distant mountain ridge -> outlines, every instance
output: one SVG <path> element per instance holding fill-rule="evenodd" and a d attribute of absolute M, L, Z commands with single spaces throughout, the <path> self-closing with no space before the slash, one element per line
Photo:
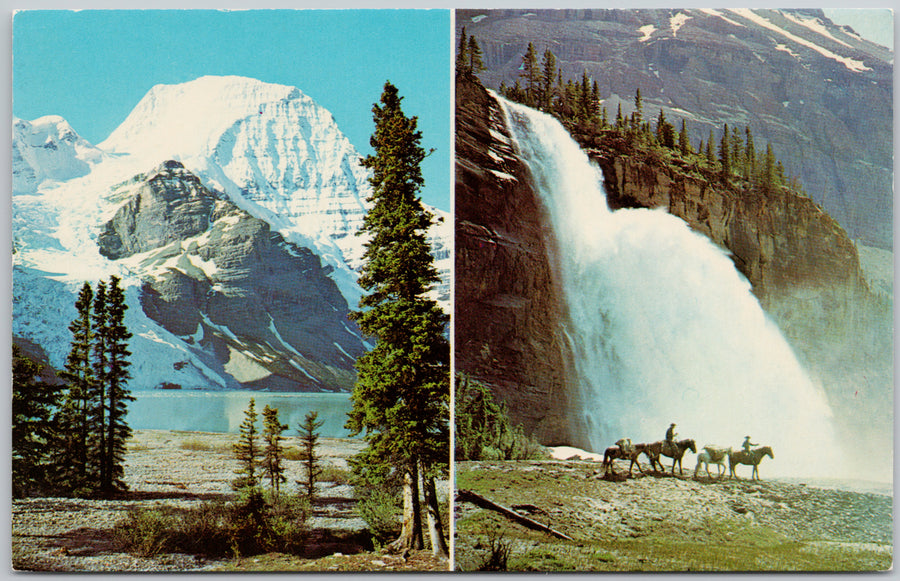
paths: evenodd
<path fill-rule="evenodd" d="M 620 103 L 626 115 L 632 111 L 635 90 L 640 87 L 646 116 L 653 118 L 661 107 L 669 120 L 686 119 L 693 143 L 707 140 L 712 128 L 718 141 L 724 123 L 740 128 L 750 125 L 758 147 L 770 142 L 790 175 L 799 176 L 806 191 L 854 237 L 876 247 L 891 249 L 893 233 L 893 55 L 890 50 L 861 38 L 850 28 L 833 24 L 820 10 L 722 10 L 700 9 L 666 10 L 461 10 L 457 11 L 456 26 L 477 38 L 487 69 L 478 75 L 489 88 L 515 84 L 528 42 L 534 42 L 539 59 L 548 47 L 555 54 L 564 78 L 580 79 L 584 71 L 598 82 L 599 96 L 612 116 Z"/>
<path fill-rule="evenodd" d="M 110 137 L 96 147 L 81 139 L 61 118 L 16 122 L 13 138 L 14 334 L 42 347 L 55 367 L 63 364 L 71 339 L 66 328 L 74 316 L 74 291 L 83 283 L 118 274 L 127 287 L 133 358 L 133 389 L 155 388 L 166 382 L 188 388 L 245 388 L 328 391 L 350 389 L 354 378 L 353 362 L 366 346 L 347 315 L 362 293 L 355 281 L 366 238 L 355 236 L 365 214 L 370 187 L 356 151 L 327 112 L 298 89 L 239 77 L 202 77 L 186 84 L 154 86 Z M 447 219 L 430 232 L 444 280 L 437 293 L 446 309 L 449 302 L 450 223 Z"/>

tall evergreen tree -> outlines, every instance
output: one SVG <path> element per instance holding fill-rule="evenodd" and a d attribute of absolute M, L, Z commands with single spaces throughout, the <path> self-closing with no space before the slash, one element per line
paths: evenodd
<path fill-rule="evenodd" d="M 706 144 L 706 156 L 708 164 L 712 167 L 715 163 L 716 160 L 713 151 L 714 134 L 712 129 L 710 129 L 709 138 Z"/>
<path fill-rule="evenodd" d="M 643 123 L 643 102 L 641 93 L 640 88 L 637 88 L 634 99 L 635 110 L 632 116 L 632 125 L 635 130 Z"/>
<path fill-rule="evenodd" d="M 525 80 L 525 84 L 526 99 L 525 104 L 529 106 L 536 106 L 540 92 L 540 74 L 536 50 L 533 43 L 529 42 L 525 55 L 523 55 L 522 70 L 520 74 Z"/>
<path fill-rule="evenodd" d="M 12 493 L 14 497 L 23 497 L 48 487 L 48 461 L 50 448 L 55 438 L 53 415 L 60 402 L 59 392 L 56 387 L 39 381 L 38 376 L 41 369 L 39 365 L 21 353 L 20 348 L 14 344 L 12 348 Z"/>
<path fill-rule="evenodd" d="M 263 474 L 269 481 L 275 499 L 279 497 L 281 483 L 285 482 L 283 459 L 284 452 L 282 444 L 284 439 L 282 433 L 288 426 L 280 423 L 277 409 L 271 407 L 267 404 L 263 411 L 263 439 L 265 446 L 262 461 Z"/>
<path fill-rule="evenodd" d="M 679 133 L 679 149 L 683 157 L 689 155 L 692 151 L 690 140 L 686 127 L 686 121 L 682 119 L 681 129 Z"/>
<path fill-rule="evenodd" d="M 108 417 L 105 444 L 105 479 L 102 483 L 102 491 L 107 495 L 116 490 L 125 490 L 123 462 L 126 450 L 126 442 L 133 432 L 125 420 L 128 402 L 135 401 L 126 385 L 131 376 L 128 369 L 131 364 L 128 358 L 131 354 L 128 348 L 128 341 L 132 336 L 125 324 L 125 313 L 127 309 L 124 292 L 120 285 L 120 278 L 111 275 L 106 298 L 106 326 L 100 331 L 104 336 L 107 357 L 105 378 Z"/>
<path fill-rule="evenodd" d="M 258 415 L 255 409 L 255 399 L 251 398 L 244 413 L 244 418 L 239 429 L 239 440 L 233 447 L 235 457 L 240 463 L 240 468 L 235 472 L 241 476 L 234 484 L 238 489 L 246 486 L 252 487 L 258 484 L 257 473 L 260 461 L 260 451 L 257 439 L 258 430 L 256 424 Z"/>
<path fill-rule="evenodd" d="M 106 389 L 107 385 L 108 361 L 107 329 L 109 322 L 108 316 L 106 286 L 105 281 L 98 281 L 93 303 L 93 327 L 95 331 L 93 346 L 94 359 L 93 364 L 95 380 L 90 399 L 94 402 L 87 419 L 90 426 L 89 454 L 94 458 L 98 458 L 98 474 L 101 489 L 109 490 L 109 465 L 106 460 L 107 454 L 106 438 L 108 429 L 107 398 Z"/>
<path fill-rule="evenodd" d="M 730 132 L 727 124 L 725 124 L 720 142 L 719 153 L 719 159 L 722 166 L 722 174 L 727 178 L 732 172 L 732 164 L 731 166 L 732 157 L 730 151 Z"/>
<path fill-rule="evenodd" d="M 359 283 L 366 292 L 360 301 L 360 310 L 351 314 L 365 335 L 376 338 L 375 347 L 357 360 L 358 377 L 352 396 L 353 407 L 346 426 L 355 434 L 365 433 L 368 448 L 353 467 L 358 474 L 374 463 L 389 462 L 404 478 L 404 524 L 395 545 L 402 548 L 422 547 L 421 514 L 417 486 L 419 466 L 424 466 L 429 479 L 449 464 L 449 345 L 444 333 L 448 318 L 427 294 L 438 278 L 425 233 L 433 221 L 417 194 L 424 182 L 419 165 L 427 154 L 422 147 L 416 117 L 408 117 L 402 112 L 399 91 L 389 82 L 372 110 L 376 128 L 370 140 L 374 153 L 363 160 L 363 165 L 373 171 L 371 205 L 360 232 L 369 236 Z"/>
<path fill-rule="evenodd" d="M 92 320 L 93 290 L 90 284 L 85 281 L 75 303 L 77 315 L 69 327 L 74 339 L 61 376 L 67 383 L 64 399 L 56 417 L 58 438 L 52 447 L 53 459 L 53 471 L 57 486 L 63 490 L 85 495 L 97 483 L 92 477 L 93 466 L 89 454 L 90 425 L 88 421 L 89 410 L 92 404 L 91 395 L 95 380 L 91 357 L 94 334 Z"/>
<path fill-rule="evenodd" d="M 542 95 L 541 106 L 546 109 L 550 109 L 553 93 L 553 85 L 557 72 L 557 64 L 556 57 L 549 48 L 544 51 L 542 63 L 541 88 Z"/>
<path fill-rule="evenodd" d="M 770 142 L 767 146 L 762 169 L 761 184 L 764 191 L 768 192 L 772 190 L 776 184 L 776 159 Z"/>
<path fill-rule="evenodd" d="M 484 63 L 482 58 L 483 54 L 474 35 L 469 37 L 469 43 L 467 52 L 468 58 L 468 73 L 473 74 L 478 73 L 484 70 Z"/>
<path fill-rule="evenodd" d="M 457 50 L 456 59 L 456 70 L 457 74 L 465 74 L 469 72 L 468 65 L 469 67 L 468 50 L 468 41 L 465 27 L 463 26 L 460 39 Z"/>
<path fill-rule="evenodd" d="M 305 486 L 307 495 L 311 497 L 315 494 L 315 484 L 322 472 L 322 469 L 316 452 L 316 448 L 319 437 L 318 429 L 324 424 L 324 420 L 318 420 L 318 411 L 310 411 L 306 415 L 298 430 L 301 439 L 302 453 L 302 462 L 305 468 L 305 481 L 301 483 Z"/>
<path fill-rule="evenodd" d="M 749 125 L 745 127 L 746 146 L 744 156 L 744 165 L 743 174 L 745 178 L 752 181 L 756 173 L 756 151 L 750 127 Z"/>

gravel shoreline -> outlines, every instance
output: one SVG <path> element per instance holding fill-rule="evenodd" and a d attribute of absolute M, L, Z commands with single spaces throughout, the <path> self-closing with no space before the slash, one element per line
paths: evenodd
<path fill-rule="evenodd" d="M 203 571 L 221 566 L 225 561 L 209 561 L 189 555 L 174 554 L 142 559 L 119 551 L 111 535 L 112 527 L 131 510 L 166 506 L 181 507 L 196 506 L 204 501 L 233 495 L 230 484 L 239 465 L 231 453 L 231 446 L 237 439 L 237 434 L 227 434 L 154 430 L 136 430 L 128 444 L 124 479 L 130 490 L 126 498 L 106 501 L 59 498 L 34 498 L 12 500 L 12 563 L 15 570 L 67 571 Z M 321 484 L 320 496 L 329 499 L 315 510 L 309 527 L 358 531 L 365 528 L 365 523 L 355 515 L 352 487 L 344 485 L 336 486 Z M 317 448 L 323 465 L 347 469 L 347 459 L 363 449 L 364 443 L 358 440 L 321 438 Z M 286 461 L 289 487 L 302 476 L 302 470 L 298 461 Z M 288 437 L 285 446 L 297 446 L 299 439 Z"/>

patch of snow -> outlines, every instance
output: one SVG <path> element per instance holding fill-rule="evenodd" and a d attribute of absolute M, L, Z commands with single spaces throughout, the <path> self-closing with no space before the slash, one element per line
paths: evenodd
<path fill-rule="evenodd" d="M 292 366 L 301 372 L 316 383 L 320 383 L 316 378 L 311 375 L 298 363 L 294 360 L 292 358 L 289 362 Z"/>
<path fill-rule="evenodd" d="M 638 30 L 642 36 L 637 42 L 645 42 L 649 41 L 652 35 L 657 29 L 652 23 L 647 25 L 641 26 Z"/>
<path fill-rule="evenodd" d="M 863 62 L 847 57 L 841 56 L 812 42 L 797 36 L 785 30 L 749 9 L 731 9 L 732 12 L 760 26 L 787 38 L 795 43 L 813 50 L 823 56 L 844 65 L 847 69 L 853 72 L 860 72 L 872 69 L 865 66 Z"/>
<path fill-rule="evenodd" d="M 793 52 L 787 45 L 781 44 L 777 44 L 774 49 L 784 52 L 786 52 L 792 56 L 792 57 L 799 58 L 799 55 Z"/>
<path fill-rule="evenodd" d="M 568 446 L 549 447 L 552 458 L 560 460 L 566 460 L 571 458 L 578 457 L 584 460 L 603 461 L 603 455 L 585 451 L 586 450 Z"/>
<path fill-rule="evenodd" d="M 486 18 L 487 18 L 487 15 L 478 15 L 473 17 L 472 16 L 471 20 L 473 23 L 477 23 L 481 21 Z"/>
<path fill-rule="evenodd" d="M 793 22 L 844 46 L 852 49 L 853 46 L 833 36 L 822 21 L 817 18 L 811 18 L 805 19 L 787 12 L 780 12 L 787 19 Z"/>
<path fill-rule="evenodd" d="M 291 345 L 286 341 L 283 338 L 277 329 L 274 320 L 271 315 L 267 313 L 269 320 L 269 329 L 275 337 L 284 347 L 298 356 L 302 357 L 302 355 Z"/>
<path fill-rule="evenodd" d="M 671 17 L 669 23 L 672 30 L 673 36 L 677 36 L 678 31 L 686 22 L 692 18 L 692 17 L 683 12 L 678 12 L 675 16 Z"/>
<path fill-rule="evenodd" d="M 491 169 L 490 172 L 494 175 L 502 180 L 511 181 L 516 181 L 515 177 L 508 173 L 496 170 Z"/>
<path fill-rule="evenodd" d="M 341 345 L 336 342 L 333 342 L 333 345 L 339 350 L 343 353 L 346 358 L 352 361 L 355 361 L 355 358 L 353 357 L 348 353 L 346 351 Z"/>
<path fill-rule="evenodd" d="M 239 382 L 251 382 L 266 378 L 272 375 L 270 371 L 261 365 L 253 358 L 242 352 L 235 349 L 230 345 L 228 345 L 229 359 L 225 364 L 225 371 Z"/>
<path fill-rule="evenodd" d="M 506 144 L 511 144 L 509 137 L 493 129 L 489 129 L 489 133 L 492 139 L 500 142 Z"/>

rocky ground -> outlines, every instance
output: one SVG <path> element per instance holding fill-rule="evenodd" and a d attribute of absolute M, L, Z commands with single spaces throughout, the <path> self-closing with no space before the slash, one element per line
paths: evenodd
<path fill-rule="evenodd" d="M 457 465 L 457 487 L 471 490 L 575 539 L 567 541 L 514 524 L 497 513 L 457 500 L 456 567 L 465 570 L 482 569 L 499 546 L 507 552 L 506 568 L 521 570 L 655 570 L 672 571 L 703 570 L 886 570 L 892 566 L 892 495 L 852 492 L 787 481 L 706 478 L 694 479 L 690 469 L 681 477 L 651 473 L 624 478 L 626 465 L 619 466 L 617 478 L 607 477 L 596 461 L 550 461 L 461 463 Z"/>
<path fill-rule="evenodd" d="M 325 545 L 315 547 L 310 558 L 303 559 L 282 555 L 268 555 L 233 561 L 212 561 L 185 554 L 166 554 L 151 558 L 140 558 L 122 551 L 112 535 L 112 529 L 131 509 L 167 506 L 187 507 L 234 493 L 230 486 L 238 467 L 230 452 L 235 435 L 208 433 L 137 430 L 129 443 L 125 466 L 125 479 L 130 492 L 121 499 L 104 501 L 58 498 L 38 498 L 14 500 L 12 504 L 12 560 L 14 569 L 50 571 L 151 571 L 292 570 L 446 570 L 447 563 L 431 558 L 430 554 L 415 554 L 405 559 L 366 551 L 360 546 L 341 547 Z M 367 526 L 356 514 L 352 489 L 348 484 L 321 483 L 309 526 L 314 531 L 349 533 L 362 532 Z M 347 459 L 361 450 L 364 443 L 358 440 L 324 438 L 319 440 L 318 450 L 324 466 L 339 470 L 347 468 Z M 298 461 L 286 461 L 289 486 L 301 477 L 302 471 Z M 286 438 L 286 447 L 297 446 L 296 438 Z"/>

